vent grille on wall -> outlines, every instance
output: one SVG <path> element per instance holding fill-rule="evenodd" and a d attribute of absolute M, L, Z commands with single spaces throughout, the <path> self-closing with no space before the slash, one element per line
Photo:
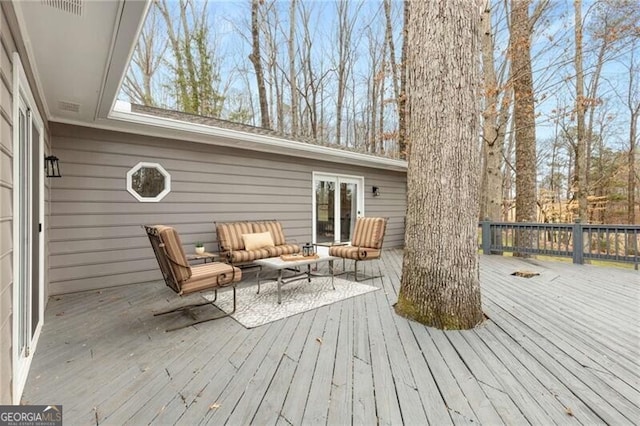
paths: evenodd
<path fill-rule="evenodd" d="M 42 4 L 58 9 L 65 12 L 73 14 L 78 16 L 82 16 L 83 6 L 83 0 L 41 0 Z"/>
<path fill-rule="evenodd" d="M 58 107 L 60 110 L 78 113 L 80 109 L 80 105 L 76 103 L 65 101 L 59 101 L 58 103 Z"/>

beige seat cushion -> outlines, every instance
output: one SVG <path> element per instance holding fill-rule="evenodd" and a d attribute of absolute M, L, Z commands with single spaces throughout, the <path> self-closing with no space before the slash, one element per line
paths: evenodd
<path fill-rule="evenodd" d="M 270 247 L 265 248 L 269 251 L 269 257 L 277 257 L 282 255 L 295 254 L 301 251 L 299 246 L 295 244 L 283 244 L 278 246 Z"/>
<path fill-rule="evenodd" d="M 382 250 L 368 248 L 349 246 L 333 246 L 329 248 L 329 255 L 348 259 L 359 260 L 371 260 L 379 258 Z"/>
<path fill-rule="evenodd" d="M 242 271 L 238 268 L 228 264 L 217 262 L 211 262 L 192 267 L 192 277 L 181 284 L 181 294 L 187 294 L 208 289 L 214 289 L 218 286 L 225 286 L 239 281 L 242 277 Z"/>
<path fill-rule="evenodd" d="M 270 232 L 257 233 L 243 234 L 242 237 L 244 244 L 246 250 L 250 251 L 274 246 L 274 241 L 272 237 Z"/>
<path fill-rule="evenodd" d="M 271 257 L 269 250 L 272 248 L 261 248 L 263 249 L 249 250 L 251 251 L 243 250 L 237 250 L 230 252 L 229 261 L 233 263 L 243 263 L 265 258 Z"/>

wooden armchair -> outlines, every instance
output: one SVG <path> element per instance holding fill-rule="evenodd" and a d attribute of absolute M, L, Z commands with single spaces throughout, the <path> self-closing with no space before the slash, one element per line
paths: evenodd
<path fill-rule="evenodd" d="M 351 243 L 350 245 L 344 245 L 330 246 L 328 255 L 354 260 L 354 269 L 353 273 L 356 281 L 366 280 L 381 277 L 382 275 L 358 276 L 358 262 L 379 259 L 381 255 L 384 236 L 388 219 L 375 217 L 359 217 L 356 221 Z"/>
<path fill-rule="evenodd" d="M 240 269 L 228 264 L 217 262 L 205 263 L 200 265 L 190 266 L 185 255 L 178 233 L 174 228 L 162 225 L 144 226 L 152 246 L 166 285 L 180 296 L 202 291 L 213 290 L 215 295 L 214 300 L 182 306 L 164 311 L 154 313 L 154 316 L 183 311 L 189 313 L 193 319 L 192 322 L 167 329 L 167 332 L 227 316 L 236 311 L 236 283 L 243 277 Z M 231 285 L 233 289 L 233 311 L 227 314 L 198 319 L 193 312 L 193 308 L 215 303 L 217 296 L 217 289 Z"/>

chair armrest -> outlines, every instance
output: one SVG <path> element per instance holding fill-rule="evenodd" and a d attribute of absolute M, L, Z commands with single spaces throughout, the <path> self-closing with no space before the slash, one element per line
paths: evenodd
<path fill-rule="evenodd" d="M 364 260 L 367 258 L 367 254 L 366 249 L 370 249 L 370 247 L 357 246 L 357 250 L 358 260 Z"/>

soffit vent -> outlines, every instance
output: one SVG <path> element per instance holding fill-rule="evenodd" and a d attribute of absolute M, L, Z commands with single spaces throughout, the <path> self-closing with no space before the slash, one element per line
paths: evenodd
<path fill-rule="evenodd" d="M 58 101 L 58 107 L 60 110 L 72 112 L 77 113 L 79 113 L 80 108 L 80 104 L 75 103 L 66 101 Z"/>
<path fill-rule="evenodd" d="M 82 16 L 83 6 L 83 0 L 41 0 L 41 4 L 55 8 L 64 12 L 79 16 Z"/>

